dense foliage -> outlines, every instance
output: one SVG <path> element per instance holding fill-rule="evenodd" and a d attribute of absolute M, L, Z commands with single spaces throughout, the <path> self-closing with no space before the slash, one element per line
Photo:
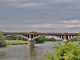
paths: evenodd
<path fill-rule="evenodd" d="M 44 43 L 45 41 L 45 37 L 43 36 L 35 39 L 35 43 Z"/>
<path fill-rule="evenodd" d="M 57 41 L 53 38 L 45 38 L 45 41 Z"/>
<path fill-rule="evenodd" d="M 2 47 L 6 46 L 5 40 L 4 40 L 2 31 L 0 31 L 0 47 Z"/>
<path fill-rule="evenodd" d="M 41 36 L 41 37 L 35 39 L 35 42 L 38 43 L 44 43 L 46 41 L 55 41 L 55 39 L 53 38 L 45 38 L 45 36 Z"/>
<path fill-rule="evenodd" d="M 80 60 L 80 43 L 77 43 L 80 42 L 80 36 L 78 36 L 77 39 L 78 40 L 76 43 L 70 42 L 65 43 L 65 45 L 63 47 L 59 42 L 58 47 L 57 45 L 51 53 L 47 53 L 43 55 L 46 57 L 46 60 Z"/>

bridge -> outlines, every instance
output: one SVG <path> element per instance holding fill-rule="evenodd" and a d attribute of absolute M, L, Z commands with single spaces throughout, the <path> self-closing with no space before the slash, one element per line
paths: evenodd
<path fill-rule="evenodd" d="M 23 37 L 27 39 L 28 39 L 28 46 L 34 47 L 34 39 L 35 39 L 42 36 L 55 36 L 60 38 L 64 40 L 69 40 L 79 35 L 79 33 L 45 33 L 33 32 L 3 32 L 4 37 L 2 38 L 4 38 L 14 35 L 18 35 Z"/>

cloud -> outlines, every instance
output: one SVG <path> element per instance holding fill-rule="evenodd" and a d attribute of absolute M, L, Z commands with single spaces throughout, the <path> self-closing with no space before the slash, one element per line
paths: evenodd
<path fill-rule="evenodd" d="M 73 20 L 67 21 L 63 21 L 57 22 L 59 21 L 55 22 L 51 23 L 53 22 L 46 22 L 46 23 L 39 21 L 38 22 L 34 21 L 33 23 L 30 21 L 26 22 L 28 21 L 25 20 L 21 21 L 20 22 L 18 21 L 14 22 L 16 21 L 10 22 L 12 21 L 8 22 L 10 21 L 1 21 L 0 24 L 0 28 L 4 27 L 2 28 L 10 28 L 19 29 L 23 29 L 27 28 L 25 29 L 29 28 L 32 29 L 30 28 L 39 29 L 37 28 L 42 29 L 42 28 L 45 29 L 47 28 L 52 29 L 50 28 L 55 29 L 53 28 L 57 29 L 55 28 L 62 29 L 66 29 L 71 28 L 80 27 L 80 24 L 79 22 L 74 20 L 72 21 Z M 79 24 L 77 24 L 78 22 Z M 72 24 L 71 25 L 71 23 L 72 23 Z M 74 23 L 75 23 L 75 24 L 74 25 Z"/>
<path fill-rule="evenodd" d="M 43 3 L 35 2 L 28 2 L 28 0 L 0 0 L 3 2 L 7 2 L 5 3 L 9 6 L 12 6 L 20 8 L 33 7 L 38 7 L 42 5 L 43 5 Z"/>
<path fill-rule="evenodd" d="M 28 0 L 26 0 L 0 0 L 2 2 L 24 2 Z"/>
<path fill-rule="evenodd" d="M 27 7 L 37 7 L 43 5 L 42 3 L 27 3 L 23 4 L 20 4 L 15 7 L 24 7 L 22 8 Z"/>
<path fill-rule="evenodd" d="M 69 24 L 74 23 L 80 23 L 80 21 L 78 20 L 67 20 L 69 21 L 65 20 L 64 19 L 63 23 L 71 23 Z"/>
<path fill-rule="evenodd" d="M 79 30 L 80 26 L 80 2 L 79 0 L 75 1 L 77 0 L 0 0 L 1 5 L 0 6 L 0 20 L 1 18 L 0 23 L 0 29 L 7 30 L 21 30 L 23 29 L 27 31 L 30 30 L 30 31 L 33 30 L 46 31 L 44 30 L 49 31 L 72 31 L 70 30 L 74 31 L 72 30 L 76 31 Z"/>
<path fill-rule="evenodd" d="M 35 7 L 39 8 L 37 7 L 44 8 L 49 8 L 52 4 L 54 9 L 55 6 L 61 5 L 65 6 L 66 5 L 74 6 L 75 5 L 80 6 L 79 2 L 80 4 L 80 1 L 79 0 L 75 1 L 76 0 L 33 0 L 35 1 L 31 0 L 0 0 L 0 2 L 4 2 L 2 3 L 6 2 L 4 3 L 8 5 L 8 6 L 12 6 L 20 8 L 21 8 L 25 7 L 23 8 L 30 7 Z"/>
<path fill-rule="evenodd" d="M 27 31 L 28 32 L 28 31 L 40 31 L 40 32 L 65 32 L 66 31 L 66 32 L 78 32 L 79 31 L 80 24 L 77 24 L 77 23 L 76 24 L 73 23 L 73 24 L 70 24 L 70 23 L 68 24 L 68 23 L 63 23 L 63 21 L 60 22 L 59 21 L 54 23 L 54 22 L 53 23 L 51 22 L 51 23 L 50 22 L 46 22 L 46 23 L 43 22 L 43 23 L 42 22 L 38 22 L 37 23 L 35 22 L 36 23 L 28 22 L 26 21 L 24 22 L 24 19 L 23 22 L 21 21 L 20 22 L 11 22 L 11 21 L 9 22 L 9 21 L 2 21 L 2 22 L 0 22 L 0 29 L 4 31 Z M 76 28 L 75 30 L 74 28 Z M 76 29 L 78 29 L 77 31 Z M 74 29 L 74 30 L 73 29 Z"/>
<path fill-rule="evenodd" d="M 80 27 L 80 25 L 69 25 L 65 27 L 70 28 Z"/>

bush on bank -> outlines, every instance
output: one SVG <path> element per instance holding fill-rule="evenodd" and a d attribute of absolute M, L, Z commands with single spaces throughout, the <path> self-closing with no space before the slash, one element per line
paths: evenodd
<path fill-rule="evenodd" d="M 0 41 L 0 47 L 4 47 L 7 46 L 5 42 L 6 41 Z"/>
<path fill-rule="evenodd" d="M 3 33 L 4 32 L 0 31 L 0 47 L 4 47 L 7 46 L 3 37 Z"/>
<path fill-rule="evenodd" d="M 46 38 L 45 36 L 41 36 L 41 37 L 35 39 L 35 43 L 44 43 L 46 41 L 57 41 L 53 38 Z"/>
<path fill-rule="evenodd" d="M 80 36 L 78 36 L 77 39 L 78 40 L 76 44 L 72 42 L 66 42 L 66 43 L 63 47 L 59 42 L 58 46 L 55 47 L 51 53 L 47 53 L 42 56 L 45 56 L 46 58 L 46 60 L 80 60 L 80 42 L 79 44 L 80 40 Z"/>
<path fill-rule="evenodd" d="M 35 43 L 44 43 L 45 41 L 45 37 L 43 36 L 35 39 Z"/>
<path fill-rule="evenodd" d="M 50 53 L 46 53 L 44 56 L 46 57 L 46 60 L 80 60 L 80 45 L 78 44 L 79 45 L 75 45 L 70 42 L 68 42 L 68 44 L 67 42 L 65 46 L 61 46 L 60 43 L 58 47 L 57 45 L 54 50 Z"/>

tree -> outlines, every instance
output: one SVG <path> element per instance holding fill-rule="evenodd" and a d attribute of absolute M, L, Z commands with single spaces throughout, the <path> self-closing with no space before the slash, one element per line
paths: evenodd
<path fill-rule="evenodd" d="M 3 32 L 1 30 L 0 33 L 0 47 L 2 47 L 6 46 L 5 40 L 4 40 L 3 36 Z"/>
<path fill-rule="evenodd" d="M 44 43 L 45 41 L 45 37 L 43 36 L 40 37 L 35 39 L 35 42 L 38 43 Z"/>
<path fill-rule="evenodd" d="M 38 33 L 35 31 L 31 31 L 33 32 L 29 32 L 32 33 Z"/>
<path fill-rule="evenodd" d="M 67 42 L 63 47 L 59 42 L 59 45 L 55 47 L 51 53 L 47 53 L 42 55 L 46 57 L 46 60 L 80 60 L 80 43 L 79 45 L 77 41 L 77 44 L 75 44 L 71 42 Z"/>

